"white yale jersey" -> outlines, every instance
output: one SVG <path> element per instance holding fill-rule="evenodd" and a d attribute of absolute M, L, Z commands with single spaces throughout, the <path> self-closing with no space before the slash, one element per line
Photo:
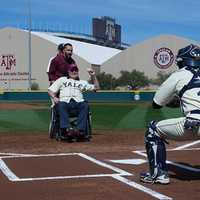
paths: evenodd
<path fill-rule="evenodd" d="M 200 79 L 199 75 L 194 77 L 194 74 L 190 71 L 184 68 L 183 68 L 179 70 L 178 70 L 171 75 L 160 87 L 156 93 L 154 97 L 154 102 L 162 106 L 166 105 L 173 98 L 175 94 L 176 95 L 180 96 L 181 100 L 181 104 L 182 110 L 185 115 L 185 116 L 194 118 L 199 119 L 200 119 L 200 112 L 199 113 L 195 113 L 195 111 L 200 111 Z M 187 84 L 187 89 L 185 89 L 185 88 Z"/>
<path fill-rule="evenodd" d="M 60 92 L 59 97 L 61 102 L 62 101 L 69 103 L 70 99 L 73 98 L 76 102 L 80 102 L 84 101 L 82 92 L 88 90 L 94 90 L 94 86 L 93 84 L 89 84 L 87 81 L 83 80 L 79 80 L 69 79 L 66 77 L 62 77 L 58 79 L 48 88 L 51 91 L 55 93 Z"/>

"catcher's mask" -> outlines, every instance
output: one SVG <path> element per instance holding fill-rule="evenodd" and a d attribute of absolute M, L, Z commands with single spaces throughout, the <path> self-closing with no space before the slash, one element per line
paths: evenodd
<path fill-rule="evenodd" d="M 180 70 L 181 67 L 182 68 L 186 66 L 194 68 L 199 68 L 200 66 L 200 47 L 196 45 L 191 44 L 187 46 L 181 49 L 180 48 L 176 57 L 176 63 Z"/>

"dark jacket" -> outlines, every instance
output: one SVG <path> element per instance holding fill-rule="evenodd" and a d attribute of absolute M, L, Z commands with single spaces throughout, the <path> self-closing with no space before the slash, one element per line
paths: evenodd
<path fill-rule="evenodd" d="M 54 58 L 52 59 L 50 65 L 48 74 L 49 80 L 50 81 L 54 81 L 63 76 L 67 76 L 68 70 L 69 65 L 71 64 L 75 64 L 75 62 L 72 58 L 66 59 L 64 55 L 63 54 L 59 54 Z"/>

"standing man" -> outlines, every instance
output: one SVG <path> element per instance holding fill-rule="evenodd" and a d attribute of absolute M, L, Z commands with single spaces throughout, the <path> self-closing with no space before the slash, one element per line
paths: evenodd
<path fill-rule="evenodd" d="M 69 65 L 74 64 L 75 64 L 75 60 L 72 58 L 73 50 L 73 46 L 69 43 L 65 43 L 67 44 L 62 44 L 58 45 L 58 52 L 57 56 L 52 59 L 49 66 L 48 75 L 50 83 L 51 84 L 56 80 L 61 77 L 63 76 L 67 76 L 68 69 Z"/>
<path fill-rule="evenodd" d="M 156 93 L 154 97 L 152 106 L 156 109 L 160 109 L 164 106 L 170 106 L 170 102 L 173 103 L 172 99 L 176 96 L 178 96 L 180 101 L 179 105 L 183 112 L 183 117 L 176 118 L 163 120 L 158 122 L 152 121 L 150 122 L 147 130 L 145 136 L 145 144 L 146 150 L 149 166 L 149 172 L 140 174 L 140 180 L 145 183 L 151 183 L 169 184 L 170 182 L 166 161 L 166 150 L 165 146 L 166 142 L 166 139 L 179 140 L 195 140 L 200 138 L 200 47 L 192 44 L 179 50 L 176 59 L 177 65 L 179 69 L 172 74 L 160 87 Z"/>
<path fill-rule="evenodd" d="M 58 78 L 69 75 L 68 74 L 68 69 L 70 66 L 71 65 L 76 63 L 72 57 L 73 52 L 73 48 L 72 44 L 68 43 L 64 44 L 65 43 L 62 43 L 58 45 L 58 54 L 54 57 L 50 59 L 47 69 L 48 78 L 51 86 L 55 80 L 56 81 Z M 51 114 L 51 120 L 49 130 L 49 136 L 50 138 L 54 138 L 56 133 L 59 129 L 59 119 L 58 108 L 56 104 L 55 105 L 53 100 L 52 99 Z"/>
<path fill-rule="evenodd" d="M 59 44 L 57 48 L 57 52 L 58 52 L 56 56 L 50 58 L 49 61 L 47 68 L 47 72 L 46 70 L 48 77 L 49 75 L 49 71 L 51 63 L 51 62 L 57 55 L 62 53 L 64 44 L 62 43 L 60 44 Z"/>

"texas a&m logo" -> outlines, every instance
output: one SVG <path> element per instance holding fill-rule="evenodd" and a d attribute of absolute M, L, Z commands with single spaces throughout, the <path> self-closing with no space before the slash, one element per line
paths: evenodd
<path fill-rule="evenodd" d="M 162 69 L 165 69 L 169 67 L 173 64 L 174 59 L 174 55 L 172 51 L 168 48 L 163 47 L 159 49 L 155 52 L 154 57 L 154 62 L 156 66 Z"/>
<path fill-rule="evenodd" d="M 11 70 L 12 67 L 16 66 L 16 59 L 14 55 L 12 54 L 3 54 L 1 55 L 0 56 L 0 67 L 3 67 L 7 70 Z"/>

